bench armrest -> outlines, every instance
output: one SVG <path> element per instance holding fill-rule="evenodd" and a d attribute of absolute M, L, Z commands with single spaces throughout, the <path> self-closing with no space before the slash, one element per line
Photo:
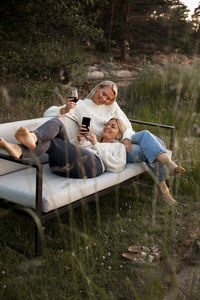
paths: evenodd
<path fill-rule="evenodd" d="M 15 158 L 6 154 L 0 153 L 0 158 L 3 159 L 14 162 L 20 164 L 28 166 L 35 168 L 39 168 L 39 167 L 41 168 L 40 164 L 35 162 L 34 163 L 28 160 L 23 159 L 19 158 Z"/>
<path fill-rule="evenodd" d="M 148 122 L 144 121 L 129 119 L 130 122 L 133 123 L 144 125 L 156 127 L 167 129 L 171 131 L 170 136 L 170 144 L 169 149 L 173 151 L 174 143 L 175 131 L 175 127 L 173 126 L 161 124 Z"/>
<path fill-rule="evenodd" d="M 24 159 L 19 158 L 19 159 L 13 157 L 2 153 L 0 153 L 0 158 L 3 159 L 13 162 L 31 167 L 36 168 L 36 213 L 40 219 L 40 217 L 42 212 L 42 191 L 43 173 L 43 168 L 41 164 L 39 163 L 32 162 Z"/>

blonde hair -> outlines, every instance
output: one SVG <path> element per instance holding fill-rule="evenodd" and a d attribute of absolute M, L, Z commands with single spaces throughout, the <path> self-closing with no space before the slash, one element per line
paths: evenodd
<path fill-rule="evenodd" d="M 91 92 L 83 99 L 91 99 L 92 101 L 92 97 L 95 95 L 97 88 L 98 87 L 102 88 L 107 86 L 111 87 L 113 91 L 115 96 L 114 97 L 111 101 L 110 100 L 108 104 L 105 105 L 110 105 L 116 100 L 118 93 L 118 88 L 116 84 L 117 83 L 115 83 L 111 81 L 104 81 L 102 82 L 95 86 L 96 87 L 91 90 Z"/>
<path fill-rule="evenodd" d="M 127 127 L 123 122 L 121 119 L 113 118 L 112 118 L 108 121 L 112 120 L 116 120 L 117 124 L 119 129 L 120 135 L 118 139 L 120 141 L 121 141 L 124 133 L 127 128 Z"/>

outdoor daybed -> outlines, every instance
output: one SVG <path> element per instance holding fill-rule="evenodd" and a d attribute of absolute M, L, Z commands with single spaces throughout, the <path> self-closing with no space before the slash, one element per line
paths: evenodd
<path fill-rule="evenodd" d="M 41 256 L 42 252 L 41 237 L 41 224 L 46 220 L 54 217 L 67 211 L 71 208 L 78 206 L 95 199 L 97 192 L 99 197 L 104 195 L 112 191 L 121 185 L 126 184 L 135 179 L 140 175 L 146 172 L 145 163 L 127 164 L 124 170 L 119 173 L 114 173 L 106 172 L 96 178 L 88 179 L 80 179 L 64 178 L 56 175 L 51 172 L 48 165 L 48 156 L 45 154 L 38 159 L 16 159 L 8 155 L 4 150 L 0 150 L 0 204 L 2 207 L 13 206 L 17 209 L 27 207 L 32 209 L 36 213 L 38 220 L 36 227 L 35 250 L 36 256 Z M 0 124 L 0 136 L 6 139 L 7 141 L 16 143 L 14 136 L 15 131 L 21 126 L 25 126 L 31 131 L 49 119 L 47 118 L 39 118 L 37 119 L 19 121 L 8 123 Z M 174 128 L 175 127 L 133 120 L 130 122 L 166 128 L 171 131 L 170 145 L 169 149 L 172 150 L 173 146 Z M 71 127 L 77 126 L 73 121 L 63 116 L 63 122 L 67 122 L 69 138 L 73 139 L 73 136 L 70 137 Z"/>

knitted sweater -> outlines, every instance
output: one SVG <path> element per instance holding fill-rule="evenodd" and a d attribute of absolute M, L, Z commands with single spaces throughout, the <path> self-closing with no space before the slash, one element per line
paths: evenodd
<path fill-rule="evenodd" d="M 122 143 L 118 142 L 108 143 L 101 143 L 97 142 L 94 146 L 88 141 L 85 139 L 83 139 L 80 144 L 80 146 L 92 152 L 99 157 L 102 163 L 103 171 L 118 172 L 122 171 L 125 166 L 126 162 L 126 151 L 125 147 Z"/>
<path fill-rule="evenodd" d="M 132 135 L 135 133 L 133 130 L 130 122 L 124 113 L 116 102 L 110 105 L 97 105 L 90 99 L 78 100 L 75 108 L 70 110 L 71 111 L 65 115 L 67 116 L 75 121 L 81 126 L 83 116 L 84 117 L 90 117 L 91 121 L 90 125 L 93 131 L 99 140 L 104 126 L 106 122 L 107 122 L 112 118 L 116 118 L 121 119 L 127 128 L 124 133 L 122 139 L 127 138 L 131 140 Z M 53 117 L 60 116 L 60 109 L 65 106 L 56 107 L 58 106 L 52 106 L 44 112 L 44 117 Z"/>

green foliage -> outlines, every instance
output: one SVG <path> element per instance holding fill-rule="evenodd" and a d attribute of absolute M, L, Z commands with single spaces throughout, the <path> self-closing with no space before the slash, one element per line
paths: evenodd
<path fill-rule="evenodd" d="M 197 65 L 190 66 L 190 65 L 168 65 L 165 67 L 145 65 L 138 79 L 133 81 L 131 85 L 127 90 L 124 97 L 124 102 L 127 103 L 127 111 L 134 119 L 136 114 L 141 119 L 155 121 L 165 120 L 165 123 L 173 125 L 178 129 L 184 133 L 186 128 L 191 125 L 194 121 L 193 117 L 194 113 L 199 113 L 199 106 L 200 101 L 199 97 L 200 91 L 200 77 L 199 66 Z M 154 112 L 152 115 L 152 108 L 154 108 Z"/>
<path fill-rule="evenodd" d="M 126 54 L 133 55 L 137 53 L 143 53 L 150 55 L 156 51 L 169 52 L 179 48 L 181 51 L 191 53 L 191 42 L 198 39 L 196 35 L 194 35 L 192 22 L 185 21 L 188 13 L 186 6 L 179 1 L 153 1 L 137 0 L 133 1 L 129 0 L 119 1 L 113 0 L 111 1 L 107 1 L 97 4 L 97 24 L 103 31 L 105 36 L 104 40 L 100 41 L 102 49 L 112 53 L 114 53 L 114 45 L 120 49 L 122 59 L 125 60 Z"/>
<path fill-rule="evenodd" d="M 92 36 L 95 38 L 100 32 L 94 27 L 94 23 L 89 15 L 88 19 L 86 13 L 88 8 L 92 9 L 94 5 L 94 1 L 90 1 L 86 0 L 82 1 L 77 1 L 73 0 L 67 1 L 58 1 L 48 0 L 41 4 L 39 0 L 34 1 L 30 0 L 26 1 L 12 1 L 3 1 L 3 6 L 0 8 L 3 16 L 2 23 L 3 26 L 10 26 L 9 34 L 15 27 L 15 35 L 17 32 L 17 37 L 27 43 L 30 39 L 34 42 L 49 36 L 54 33 L 56 37 L 56 39 L 65 35 L 69 40 L 74 39 L 81 41 L 85 41 Z M 9 35 L 5 36 L 9 39 Z"/>
<path fill-rule="evenodd" d="M 75 41 L 78 46 L 84 45 L 90 49 L 96 47 L 96 50 L 100 50 L 116 56 L 116 48 L 118 48 L 121 54 L 121 58 L 125 59 L 126 55 L 135 55 L 135 53 L 143 53 L 150 55 L 156 51 L 170 52 L 179 49 L 180 52 L 191 53 L 199 51 L 198 36 L 198 21 L 197 17 L 193 19 L 194 23 L 186 21 L 186 17 L 188 12 L 185 5 L 178 1 L 165 1 L 156 0 L 152 1 L 136 0 L 111 1 L 89 0 L 64 0 L 60 1 L 48 0 L 41 4 L 40 0 L 30 0 L 26 1 L 22 0 L 2 0 L 2 4 L 0 10 L 1 19 L 0 26 L 1 32 L 0 41 L 7 42 L 2 50 L 6 52 L 14 44 L 23 44 L 22 49 L 14 50 L 17 54 L 10 53 L 10 57 L 19 62 L 27 59 L 27 54 L 22 50 L 25 48 L 31 58 L 31 52 L 30 48 L 36 44 L 40 44 L 46 42 L 47 46 L 52 43 L 57 42 L 68 46 L 69 50 Z M 41 72 L 46 73 L 42 67 Z M 191 47 L 191 44 L 196 45 L 196 47 Z M 194 25 L 196 31 L 192 30 Z M 198 9 L 195 14 L 198 16 Z M 73 53 L 73 45 L 71 51 Z"/>
<path fill-rule="evenodd" d="M 92 9 L 94 5 L 93 1 L 54 1 L 50 0 L 46 1 L 41 5 L 41 1 L 38 0 L 34 1 L 31 0 L 27 1 L 3 1 L 0 11 L 2 17 L 0 25 L 1 31 L 0 39 L 1 43 L 0 49 L 1 79 L 7 77 L 11 80 L 16 80 L 16 73 L 19 78 L 35 80 L 44 80 L 57 79 L 60 72 L 64 70 L 68 75 L 68 80 L 71 80 L 74 65 L 83 64 L 82 49 L 92 42 L 103 38 L 103 33 L 101 29 L 96 26 L 94 12 L 87 17 L 87 8 Z"/>
<path fill-rule="evenodd" d="M 0 59 L 2 67 L 1 79 L 9 77 L 9 80 L 16 80 L 17 78 L 21 78 L 35 80 L 60 80 L 59 76 L 62 69 L 67 75 L 69 81 L 71 79 L 74 66 L 75 65 L 83 64 L 85 58 L 80 55 L 80 47 L 74 42 L 69 45 L 66 39 L 64 37 L 63 40 L 57 41 L 57 40 L 49 42 L 46 40 L 42 41 L 36 45 L 30 45 L 32 44 L 24 45 L 22 49 L 20 43 L 5 42 L 3 51 L 1 52 Z"/>

